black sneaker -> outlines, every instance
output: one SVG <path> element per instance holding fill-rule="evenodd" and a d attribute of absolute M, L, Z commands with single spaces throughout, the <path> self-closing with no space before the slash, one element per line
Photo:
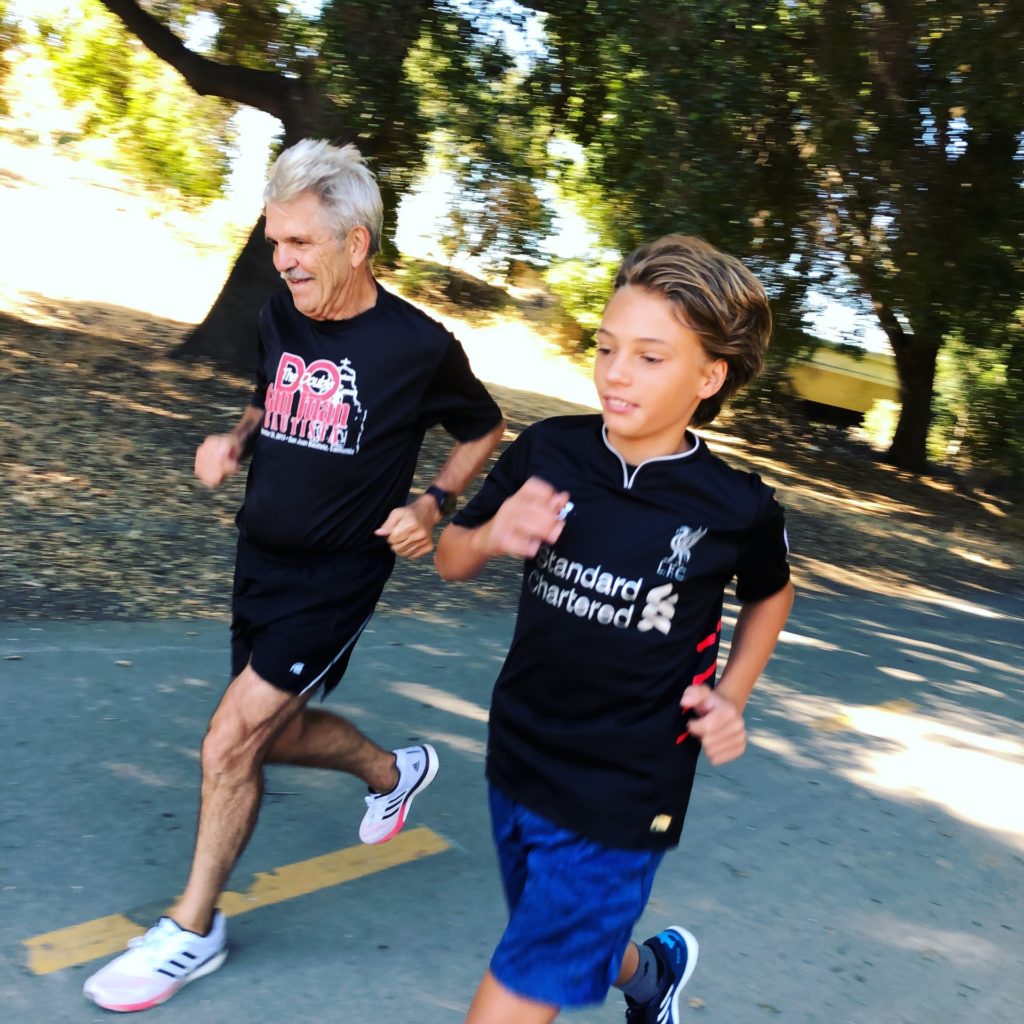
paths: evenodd
<path fill-rule="evenodd" d="M 652 950 L 658 962 L 661 988 L 658 996 L 646 1003 L 638 1003 L 627 997 L 626 1024 L 678 1024 L 680 995 L 690 977 L 697 962 L 699 947 L 696 937 L 681 927 L 673 926 L 646 940 L 644 944 Z"/>

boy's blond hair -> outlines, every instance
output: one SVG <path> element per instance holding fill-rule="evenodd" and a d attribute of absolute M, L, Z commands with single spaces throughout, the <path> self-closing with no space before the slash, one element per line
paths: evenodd
<path fill-rule="evenodd" d="M 701 239 L 680 234 L 671 234 L 638 248 L 625 259 L 616 275 L 614 290 L 630 285 L 661 295 L 674 306 L 682 323 L 698 335 L 707 354 L 713 359 L 724 359 L 728 368 L 725 382 L 715 395 L 701 400 L 690 421 L 695 427 L 711 423 L 728 398 L 760 373 L 771 332 L 772 318 L 766 293 L 757 278 L 737 259 L 722 252 Z"/>

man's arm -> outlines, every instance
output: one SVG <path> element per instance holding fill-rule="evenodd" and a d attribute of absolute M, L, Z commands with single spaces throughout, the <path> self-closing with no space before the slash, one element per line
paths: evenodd
<path fill-rule="evenodd" d="M 208 436 L 197 449 L 195 459 L 195 474 L 202 483 L 211 488 L 219 486 L 225 478 L 238 472 L 242 458 L 250 451 L 252 441 L 264 418 L 264 410 L 255 406 L 249 406 L 230 433 Z"/>
<path fill-rule="evenodd" d="M 789 614 L 794 598 L 794 587 L 789 581 L 779 592 L 761 600 L 743 603 L 733 633 L 729 656 L 720 680 L 714 690 L 706 686 L 690 686 L 684 692 L 681 703 L 683 710 L 693 710 L 696 716 L 689 724 L 689 733 L 701 739 L 704 752 L 713 765 L 724 764 L 741 756 L 746 746 L 746 733 L 742 713 L 753 688 L 770 657 Z"/>
<path fill-rule="evenodd" d="M 517 492 L 506 499 L 492 518 L 478 527 L 471 528 L 450 524 L 441 535 L 434 561 L 439 573 L 446 580 L 463 580 L 475 577 L 491 558 L 507 555 L 530 557 L 535 555 L 541 543 L 555 544 L 565 524 L 560 514 L 569 498 L 568 492 L 558 492 L 548 483 L 537 477 L 531 477 Z"/>
<path fill-rule="evenodd" d="M 433 530 L 442 517 L 435 498 L 425 492 L 407 505 L 393 510 L 375 534 L 388 539 L 388 543 L 398 556 L 417 558 L 429 552 L 433 546 Z M 434 485 L 456 496 L 462 493 L 476 476 L 501 439 L 505 425 L 503 419 L 486 434 L 476 440 L 456 443 L 445 464 L 434 481 Z"/>

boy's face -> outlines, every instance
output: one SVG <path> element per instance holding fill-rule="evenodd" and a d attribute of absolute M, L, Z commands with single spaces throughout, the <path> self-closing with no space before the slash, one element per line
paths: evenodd
<path fill-rule="evenodd" d="M 682 324 L 671 302 L 657 294 L 634 286 L 624 286 L 614 293 L 605 310 L 597 336 L 594 377 L 610 442 L 629 464 L 636 465 L 648 459 L 682 452 L 688 447 L 685 434 L 691 418 L 700 400 L 716 393 L 724 382 L 727 370 L 725 360 L 709 358 L 695 332 Z"/>

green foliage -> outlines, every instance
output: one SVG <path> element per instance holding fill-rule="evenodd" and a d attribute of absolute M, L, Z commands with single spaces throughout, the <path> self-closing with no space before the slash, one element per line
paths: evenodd
<path fill-rule="evenodd" d="M 862 426 L 862 432 L 872 446 L 880 450 L 887 448 L 891 443 L 894 436 L 899 415 L 899 403 L 884 399 L 879 399 L 874 402 L 872 406 L 864 416 Z"/>
<path fill-rule="evenodd" d="M 1012 342 L 990 348 L 969 345 L 959 336 L 948 341 L 940 354 L 936 381 L 935 414 L 929 438 L 930 453 L 934 461 L 948 463 L 963 471 L 981 467 L 992 469 L 1001 475 L 1018 477 L 1024 462 L 1024 410 L 1019 399 L 1022 380 L 1013 376 L 1020 370 Z"/>
<path fill-rule="evenodd" d="M 493 24 L 439 7 L 427 22 L 424 31 L 406 59 L 405 70 L 423 118 L 430 125 L 432 162 L 437 168 L 451 174 L 457 185 L 458 199 L 449 214 L 446 244 L 507 270 L 513 259 L 539 259 L 541 241 L 551 231 L 552 211 L 539 195 L 538 184 L 545 174 L 550 119 L 534 83 L 493 34 Z"/>
<path fill-rule="evenodd" d="M 544 274 L 545 281 L 553 293 L 558 297 L 567 313 L 581 326 L 588 335 L 592 335 L 599 325 L 604 307 L 610 297 L 615 274 L 620 261 L 601 262 L 573 259 L 556 262 Z"/>
<path fill-rule="evenodd" d="M 9 5 L 7 0 L 0 0 L 0 116 L 7 116 L 10 111 L 9 102 L 5 93 L 5 84 L 12 67 L 12 62 L 9 55 L 12 48 L 20 41 L 21 33 L 17 25 L 9 14 Z"/>
<path fill-rule="evenodd" d="M 218 61 L 300 78 L 310 86 L 300 128 L 340 142 L 354 140 L 374 161 L 392 220 L 401 197 L 431 163 L 451 173 L 461 193 L 449 216 L 448 246 L 501 260 L 541 261 L 555 196 L 586 212 L 603 251 L 621 252 L 670 230 L 695 233 L 747 260 L 770 288 L 776 317 L 775 353 L 798 347 L 807 289 L 839 294 L 852 283 L 858 303 L 874 310 L 895 351 L 905 397 L 891 454 L 903 466 L 922 467 L 927 450 L 1005 464 L 1021 453 L 1024 364 L 1018 309 L 1022 291 L 1024 80 L 1020 73 L 1024 25 L 1017 0 L 855 0 L 527 0 L 524 8 L 508 0 L 328 0 L 312 19 L 287 0 L 139 0 L 182 39 L 199 24 L 211 31 L 207 52 Z M 96 0 L 87 0 L 84 18 L 57 27 L 51 47 L 70 98 L 87 108 L 94 130 L 114 133 L 151 171 L 200 193 L 224 170 L 223 109 L 202 106 L 184 90 L 165 105 L 159 97 L 173 89 L 97 15 Z M 593 325 L 606 298 L 606 268 L 571 263 L 551 269 L 550 283 L 582 325 Z M 510 37 L 528 38 L 533 11 L 543 19 L 543 40 L 513 48 Z M 935 382 L 936 356 L 949 341 Z"/>
<path fill-rule="evenodd" d="M 699 234 L 750 262 L 774 292 L 778 339 L 787 347 L 798 339 L 804 294 L 810 286 L 834 292 L 852 278 L 861 303 L 873 307 L 897 354 L 905 396 L 892 457 L 905 466 L 924 464 L 935 353 L 949 335 L 992 355 L 982 359 L 1000 365 L 1002 338 L 1024 287 L 1017 254 L 1024 244 L 1024 190 L 1021 179 L 1024 79 L 1020 73 L 1024 27 L 1017 2 L 998 0 L 979 5 L 956 0 L 914 0 L 899 4 L 834 0 L 667 0 L 564 3 L 534 1 L 546 11 L 559 115 L 556 125 L 584 148 L 586 171 L 617 215 L 602 221 L 606 241 L 621 251 L 668 230 Z M 999 438 L 1007 415 L 974 416 Z M 1008 375 L 1006 389 L 1020 401 L 1019 378 Z M 999 390 L 991 386 L 977 399 L 994 403 Z"/>
<path fill-rule="evenodd" d="M 151 55 L 95 0 L 84 0 L 77 14 L 68 10 L 66 17 L 42 27 L 42 38 L 50 61 L 55 68 L 58 90 L 64 102 L 81 110 L 83 133 L 113 140 L 128 170 L 152 185 L 170 189 L 192 199 L 209 200 L 221 194 L 229 167 L 228 153 L 231 137 L 228 121 L 232 108 L 222 100 L 198 97 L 168 65 Z"/>

